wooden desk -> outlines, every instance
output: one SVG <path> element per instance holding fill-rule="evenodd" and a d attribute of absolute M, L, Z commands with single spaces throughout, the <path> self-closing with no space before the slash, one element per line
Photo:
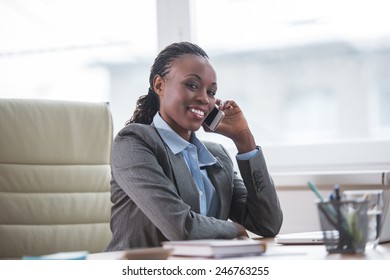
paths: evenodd
<path fill-rule="evenodd" d="M 386 259 L 390 260 L 390 243 L 382 244 L 375 249 L 366 250 L 364 254 L 328 254 L 324 245 L 280 245 L 275 243 L 273 238 L 262 239 L 267 243 L 267 251 L 260 256 L 249 256 L 238 258 L 241 259 L 255 259 L 278 260 L 386 260 Z M 187 258 L 170 256 L 161 248 L 151 248 L 147 249 L 140 249 L 124 251 L 92 254 L 88 256 L 88 260 L 98 260 L 129 259 L 166 259 L 170 260 L 177 259 L 192 259 L 187 257 Z"/>

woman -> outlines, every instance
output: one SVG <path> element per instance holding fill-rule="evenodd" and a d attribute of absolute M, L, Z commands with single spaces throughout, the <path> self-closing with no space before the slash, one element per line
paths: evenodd
<path fill-rule="evenodd" d="M 160 246 L 162 241 L 171 240 L 210 239 L 229 239 L 248 236 L 246 229 L 259 235 L 270 237 L 278 234 L 282 223 L 282 214 L 277 195 L 260 147 L 256 146 L 255 140 L 240 108 L 234 101 L 230 100 L 223 103 L 216 98 L 217 84 L 216 74 L 206 53 L 197 45 L 186 42 L 170 44 L 157 56 L 151 69 L 149 94 L 140 97 L 132 118 L 116 137 L 112 149 L 112 163 L 111 200 L 113 204 L 110 223 L 113 237 L 106 251 L 121 250 L 131 248 Z M 203 124 L 204 119 L 214 107 L 216 103 L 226 115 L 215 132 L 230 138 L 236 146 L 238 151 L 237 160 L 242 179 L 236 173 L 232 162 L 226 150 L 219 144 L 199 141 L 195 133 Z"/>

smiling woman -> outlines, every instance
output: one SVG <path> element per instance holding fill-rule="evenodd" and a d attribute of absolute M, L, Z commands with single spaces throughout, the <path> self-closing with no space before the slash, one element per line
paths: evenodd
<path fill-rule="evenodd" d="M 214 239 L 229 239 L 248 236 L 246 229 L 263 236 L 274 236 L 279 232 L 282 222 L 282 214 L 275 188 L 268 172 L 261 148 L 257 146 L 243 112 L 234 100 L 228 100 L 220 105 L 219 109 L 226 115 L 215 132 L 233 141 L 238 152 L 236 158 L 242 177 L 237 175 L 230 156 L 222 145 L 197 139 L 196 133 L 202 126 L 204 120 L 214 107 L 216 102 L 217 77 L 206 53 L 197 45 L 187 42 L 171 43 L 159 53 L 151 68 L 148 93 L 139 98 L 135 112 L 126 127 L 120 130 L 114 141 L 112 151 L 112 164 L 111 199 L 112 203 L 111 228 L 113 237 L 107 249 L 109 251 L 131 248 L 160 246 L 162 241 L 173 240 Z"/>
<path fill-rule="evenodd" d="M 109 101 L 113 117 L 115 134 L 123 127 L 140 93 L 144 92 L 150 65 L 156 51 L 174 41 L 198 42 L 212 57 L 212 67 L 218 74 L 218 99 L 232 98 L 245 108 L 245 115 L 255 138 L 261 140 L 270 172 L 289 176 L 275 180 L 287 188 L 286 182 L 293 182 L 310 174 L 337 173 L 354 174 L 371 170 L 390 170 L 390 160 L 387 155 L 390 148 L 390 47 L 389 0 L 343 0 L 333 1 L 315 0 L 279 1 L 257 0 L 157 0 L 128 1 L 124 0 L 48 1 L 30 0 L 0 1 L 0 97 L 4 97 Z M 221 143 L 234 153 L 236 148 L 231 139 L 199 130 L 198 137 Z M 191 108 L 200 117 L 206 108 Z M 190 87 L 194 88 L 199 81 L 191 81 Z M 320 178 L 340 178 L 331 175 Z M 298 172 L 297 176 L 291 176 L 291 172 Z"/>

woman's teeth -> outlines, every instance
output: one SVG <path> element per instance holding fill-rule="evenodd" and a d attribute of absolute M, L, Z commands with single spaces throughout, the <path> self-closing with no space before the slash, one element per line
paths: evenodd
<path fill-rule="evenodd" d="M 202 116 L 206 115 L 204 114 L 206 113 L 200 110 L 195 110 L 197 109 L 190 108 L 190 111 L 198 115 Z"/>

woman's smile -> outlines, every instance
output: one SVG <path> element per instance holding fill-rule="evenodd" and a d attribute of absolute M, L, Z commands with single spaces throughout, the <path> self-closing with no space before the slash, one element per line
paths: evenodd
<path fill-rule="evenodd" d="M 188 109 L 197 119 L 203 120 L 205 118 L 206 114 L 206 110 L 199 108 L 189 106 Z"/>

